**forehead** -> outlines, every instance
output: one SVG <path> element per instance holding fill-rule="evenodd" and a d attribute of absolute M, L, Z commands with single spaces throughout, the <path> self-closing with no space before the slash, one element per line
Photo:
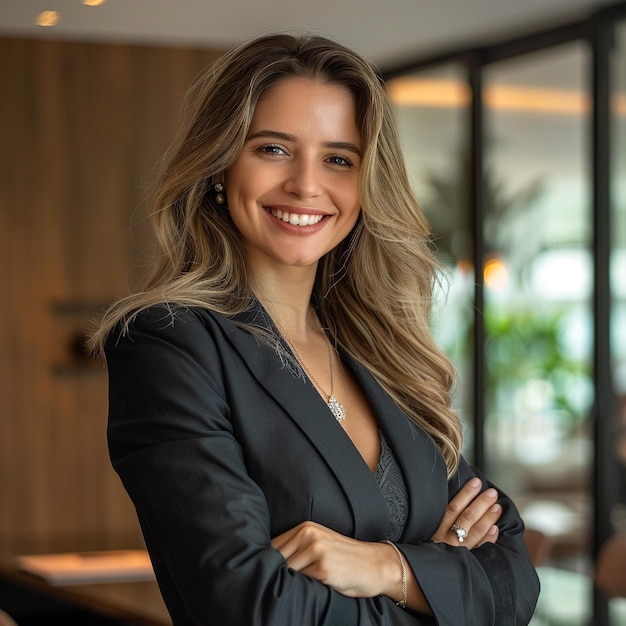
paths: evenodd
<path fill-rule="evenodd" d="M 337 132 L 349 135 L 352 140 L 360 134 L 357 127 L 355 101 L 349 89 L 340 85 L 313 79 L 296 77 L 284 79 L 278 82 L 265 91 L 259 99 L 254 114 L 251 127 L 251 132 L 257 131 L 269 124 L 277 130 L 286 130 L 290 132 L 297 130 L 324 130 L 328 132 Z"/>

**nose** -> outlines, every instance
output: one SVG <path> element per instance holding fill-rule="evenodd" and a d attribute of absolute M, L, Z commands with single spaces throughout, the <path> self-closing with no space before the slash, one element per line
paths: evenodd
<path fill-rule="evenodd" d="M 317 196 L 320 192 L 322 184 L 321 179 L 321 174 L 318 163 L 312 158 L 301 156 L 293 161 L 284 184 L 285 190 L 289 193 L 297 196 L 300 198 L 308 198 Z"/>

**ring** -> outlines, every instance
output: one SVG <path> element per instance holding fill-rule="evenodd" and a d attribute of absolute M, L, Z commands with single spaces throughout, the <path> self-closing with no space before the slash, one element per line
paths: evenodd
<path fill-rule="evenodd" d="M 459 542 L 460 543 L 464 543 L 463 542 L 468 535 L 468 531 L 464 528 L 456 524 L 453 524 L 452 528 L 451 526 L 451 531 L 455 533 Z"/>

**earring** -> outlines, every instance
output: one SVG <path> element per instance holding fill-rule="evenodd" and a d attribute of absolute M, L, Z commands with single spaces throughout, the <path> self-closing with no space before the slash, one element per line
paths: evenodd
<path fill-rule="evenodd" d="M 226 205 L 226 200 L 225 189 L 223 179 L 223 174 L 218 174 L 213 178 L 213 182 L 209 186 L 209 190 L 211 194 L 213 201 L 220 207 Z"/>
<path fill-rule="evenodd" d="M 214 197 L 216 204 L 221 205 L 225 203 L 224 187 L 223 184 L 218 182 L 214 186 L 214 190 L 215 194 Z"/>

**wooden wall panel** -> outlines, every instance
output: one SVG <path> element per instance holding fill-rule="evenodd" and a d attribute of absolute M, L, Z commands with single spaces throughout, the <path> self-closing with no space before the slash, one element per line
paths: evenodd
<path fill-rule="evenodd" d="M 0 262 L 2 266 L 0 335 L 0 554 L 34 551 L 79 550 L 141 546 L 135 514 L 108 462 L 105 437 L 106 417 L 106 372 L 71 356 L 71 339 L 89 326 L 101 306 L 128 292 L 129 281 L 136 277 L 144 255 L 139 244 L 147 239 L 143 213 L 146 187 L 152 180 L 156 163 L 173 138 L 179 122 L 182 97 L 195 76 L 219 56 L 219 52 L 0 38 L 0 138 Z M 137 226 L 131 235 L 131 221 Z"/>

